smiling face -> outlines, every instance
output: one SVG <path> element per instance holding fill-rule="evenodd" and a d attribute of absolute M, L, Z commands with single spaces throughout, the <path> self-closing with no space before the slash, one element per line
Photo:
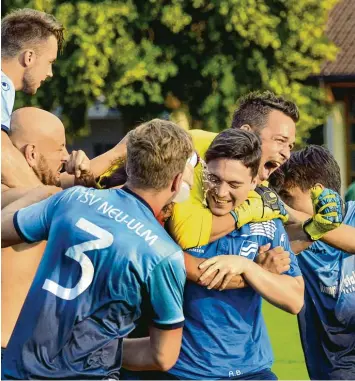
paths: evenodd
<path fill-rule="evenodd" d="M 278 110 L 272 110 L 269 114 L 267 124 L 260 132 L 260 137 L 262 141 L 262 157 L 258 175 L 260 182 L 268 179 L 272 172 L 273 172 L 289 158 L 295 142 L 295 133 L 296 129 L 295 122 L 288 116 Z"/>
<path fill-rule="evenodd" d="M 207 193 L 206 197 L 208 205 L 212 213 L 217 216 L 222 216 L 227 214 L 247 199 L 248 193 L 251 190 L 255 189 L 256 183 L 256 179 L 253 180 L 250 169 L 243 165 L 241 161 L 230 159 L 218 158 L 209 162 L 207 166 L 208 168 L 208 176 Z"/>
<path fill-rule="evenodd" d="M 38 145 L 39 161 L 37 166 L 40 173 L 46 178 L 55 179 L 55 181 L 60 183 L 60 173 L 62 169 L 68 158 L 68 153 L 66 148 L 66 144 L 64 128 L 60 126 L 58 121 L 58 128 L 53 129 L 53 137 L 47 137 L 47 139 Z"/>

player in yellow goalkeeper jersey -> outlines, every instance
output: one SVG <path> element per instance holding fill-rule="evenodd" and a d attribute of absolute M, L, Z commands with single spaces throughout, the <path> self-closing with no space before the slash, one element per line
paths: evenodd
<path fill-rule="evenodd" d="M 280 217 L 284 222 L 288 218 L 282 214 L 276 205 L 276 200 L 270 197 L 268 189 L 261 189 L 262 196 L 253 192 L 245 203 L 238 207 L 234 212 L 224 216 L 214 216 L 204 204 L 203 169 L 203 159 L 209 145 L 217 134 L 200 130 L 190 130 L 196 150 L 201 160 L 195 168 L 194 183 L 190 197 L 186 202 L 174 204 L 172 215 L 167 224 L 170 233 L 183 249 L 204 245 L 221 237 L 249 222 L 258 222 Z M 281 97 L 276 97 L 272 92 L 254 92 L 241 99 L 233 117 L 231 128 L 239 128 L 254 132 L 260 136 L 262 143 L 262 158 L 258 176 L 259 184 L 267 180 L 270 175 L 274 171 L 289 158 L 295 141 L 296 122 L 300 119 L 297 106 Z M 323 235 L 326 232 L 319 232 L 318 237 L 327 243 L 349 252 L 355 252 L 355 241 L 348 238 L 354 235 L 354 228 L 342 224 L 340 227 Z M 288 208 L 286 209 L 292 212 L 294 222 L 301 221 L 294 226 L 290 240 L 301 240 L 302 248 L 311 243 L 302 232 L 302 222 L 310 216 L 298 214 Z M 119 164 L 102 176 L 101 181 L 109 187 L 115 184 L 117 177 L 122 182 L 124 178 L 124 168 L 117 169 L 123 164 Z M 265 195 L 269 202 L 265 204 Z M 270 204 L 270 200 L 275 202 Z"/>

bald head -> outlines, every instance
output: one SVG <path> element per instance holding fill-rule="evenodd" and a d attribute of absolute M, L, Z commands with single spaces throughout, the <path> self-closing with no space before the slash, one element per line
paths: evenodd
<path fill-rule="evenodd" d="M 65 146 L 65 131 L 62 122 L 54 115 L 46 111 L 31 107 L 17 109 L 12 115 L 11 122 L 10 138 L 13 144 L 24 156 L 28 164 L 33 170 L 42 183 L 46 185 L 56 185 L 60 184 L 60 171 L 69 156 Z"/>
<path fill-rule="evenodd" d="M 11 121 L 11 130 L 10 138 L 13 144 L 19 149 L 28 144 L 32 144 L 38 147 L 44 146 L 54 141 L 62 141 L 65 145 L 65 132 L 64 127 L 60 119 L 51 113 L 34 107 L 26 107 L 17 110 L 12 114 Z"/>

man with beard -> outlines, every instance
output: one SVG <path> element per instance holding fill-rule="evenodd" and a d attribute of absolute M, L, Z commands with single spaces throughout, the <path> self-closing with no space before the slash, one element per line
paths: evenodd
<path fill-rule="evenodd" d="M 220 238 L 247 223 L 265 221 L 277 217 L 287 220 L 276 209 L 272 210 L 265 203 L 265 197 L 252 192 L 247 201 L 235 209 L 233 213 L 220 216 L 213 215 L 206 206 L 203 182 L 204 171 L 203 159 L 195 169 L 194 184 L 190 199 L 174 206 L 172 215 L 168 222 L 169 231 L 182 248 L 186 249 L 201 246 Z M 249 94 L 240 100 L 240 103 L 234 114 L 231 128 L 241 129 L 253 132 L 260 136 L 262 143 L 262 156 L 258 176 L 259 184 L 267 179 L 277 168 L 288 160 L 295 141 L 296 122 L 300 119 L 297 107 L 293 102 L 288 101 L 269 92 L 258 93 L 254 92 Z M 355 233 L 355 228 L 344 224 L 337 226 L 330 224 L 319 224 L 311 234 L 314 240 L 320 239 L 329 244 L 355 254 L 355 242 L 352 238 Z M 301 222 L 312 216 L 294 210 L 285 205 L 287 212 L 291 215 L 292 227 L 291 244 L 296 252 L 296 239 L 297 246 L 310 245 L 309 234 L 303 231 Z M 209 132 L 197 130 L 191 130 L 195 148 L 202 160 L 216 134 Z M 287 232 L 291 234 L 291 230 L 287 226 Z M 260 193 L 268 189 L 262 188 Z"/>
<path fill-rule="evenodd" d="M 12 188 L 2 193 L 2 208 L 10 204 L 16 209 L 20 208 L 24 202 L 28 205 L 39 201 L 65 188 L 75 185 L 96 186 L 92 170 L 101 172 L 109 166 L 112 160 L 111 151 L 90 161 L 82 150 L 74 151 L 69 155 L 66 148 L 65 131 L 62 122 L 54 115 L 46 111 L 35 108 L 23 108 L 15 111 L 12 116 L 10 137 L 13 145 L 24 156 L 26 165 L 33 171 L 43 186 L 28 188 Z M 39 263 L 42 257 L 47 242 L 43 242 L 32 244 L 23 243 L 2 250 L 2 328 L 1 341 L 2 348 L 6 347 Z M 118 143 L 114 152 L 118 153 L 123 145 L 122 152 L 126 152 L 126 146 Z M 60 173 L 64 165 L 66 172 Z M 97 176 L 100 172 L 96 172 Z"/>
<path fill-rule="evenodd" d="M 184 130 L 172 122 L 155 119 L 137 127 L 128 134 L 127 145 L 127 165 L 128 181 L 123 189 L 99 190 L 76 187 L 58 193 L 50 198 L 16 211 L 10 205 L 3 212 L 2 235 L 2 245 L 6 246 L 21 242 L 36 242 L 47 238 L 48 244 L 6 350 L 2 369 L 4 377 L 15 379 L 118 379 L 121 362 L 129 369 L 143 370 L 147 369 L 168 370 L 175 362 L 179 354 L 184 319 L 182 308 L 183 289 L 186 278 L 181 248 L 173 241 L 156 219 L 162 208 L 175 198 L 181 186 L 184 168 L 193 151 L 192 140 Z M 135 326 L 143 308 L 150 314 L 150 337 L 136 340 L 122 340 Z"/>
<path fill-rule="evenodd" d="M 28 186 L 40 186 L 40 181 L 25 164 L 23 158 L 11 143 L 9 137 L 11 116 L 15 98 L 15 91 L 21 90 L 28 94 L 34 95 L 45 79 L 53 76 L 52 65 L 56 59 L 58 50 L 61 50 L 63 43 L 63 26 L 51 15 L 32 9 L 20 9 L 10 13 L 2 19 L 1 32 L 1 64 L 2 68 L 1 79 L 1 95 L 2 101 L 1 118 L 2 152 L 1 156 L 2 166 L 2 183 L 9 187 Z"/>

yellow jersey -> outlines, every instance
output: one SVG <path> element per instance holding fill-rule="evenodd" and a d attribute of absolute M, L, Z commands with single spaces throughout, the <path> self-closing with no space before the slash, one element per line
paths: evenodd
<path fill-rule="evenodd" d="M 180 246 L 184 249 L 205 245 L 209 242 L 212 229 L 212 213 L 203 203 L 204 199 L 203 176 L 203 166 L 199 162 L 194 171 L 194 180 L 193 187 L 191 191 L 190 198 L 184 202 L 175 204 L 170 218 L 167 223 L 167 227 L 170 234 Z M 188 130 L 191 136 L 194 144 L 195 149 L 200 158 L 204 159 L 208 148 L 217 134 L 211 132 L 200 130 Z"/>

